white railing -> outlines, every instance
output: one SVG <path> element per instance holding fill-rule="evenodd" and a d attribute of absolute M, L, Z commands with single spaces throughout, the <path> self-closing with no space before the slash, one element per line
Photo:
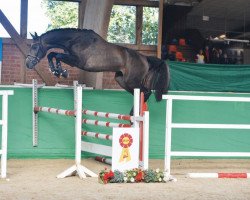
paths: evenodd
<path fill-rule="evenodd" d="M 2 96 L 2 119 L 0 120 L 0 124 L 2 127 L 2 132 L 1 147 L 0 151 L 1 159 L 1 178 L 6 178 L 7 170 L 7 144 L 8 120 L 8 95 L 12 95 L 15 93 L 11 90 L 6 90 L 4 91 L 0 91 L 0 96 Z"/>
<path fill-rule="evenodd" d="M 166 112 L 166 125 L 165 148 L 165 157 L 164 166 L 166 174 L 170 176 L 171 160 L 171 156 L 192 157 L 197 157 L 195 156 L 204 157 L 250 157 L 250 152 L 197 152 L 175 151 L 171 151 L 172 128 L 185 128 L 214 129 L 250 129 L 250 124 L 210 124 L 188 123 L 172 123 L 172 108 L 173 100 L 177 100 L 200 101 L 212 101 L 235 102 L 250 102 L 250 98 L 244 97 L 221 97 L 213 96 L 215 97 L 204 96 L 200 96 L 178 95 L 163 95 L 163 99 L 167 99 Z"/>

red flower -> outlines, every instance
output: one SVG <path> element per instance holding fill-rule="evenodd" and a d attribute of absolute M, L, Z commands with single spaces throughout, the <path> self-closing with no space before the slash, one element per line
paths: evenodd
<path fill-rule="evenodd" d="M 114 173 L 110 170 L 109 172 L 105 172 L 103 175 L 103 181 L 105 184 L 109 182 L 110 179 L 114 177 Z"/>
<path fill-rule="evenodd" d="M 109 178 L 113 178 L 114 177 L 114 173 L 110 170 L 111 171 L 107 174 L 109 174 Z"/>
<path fill-rule="evenodd" d="M 139 171 L 135 178 L 136 182 L 141 182 L 143 178 L 143 172 L 141 171 Z"/>
<path fill-rule="evenodd" d="M 107 181 L 109 178 L 109 173 L 105 173 L 103 177 L 104 181 Z"/>

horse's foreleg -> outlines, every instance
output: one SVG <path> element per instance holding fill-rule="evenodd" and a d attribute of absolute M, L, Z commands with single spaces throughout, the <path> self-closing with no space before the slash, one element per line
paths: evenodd
<path fill-rule="evenodd" d="M 57 53 L 55 57 L 56 61 L 56 65 L 59 71 L 60 75 L 61 75 L 65 78 L 69 77 L 68 76 L 68 73 L 66 69 L 62 69 L 61 64 L 61 62 L 65 62 L 64 63 L 69 65 L 72 66 L 77 66 L 77 63 L 78 59 L 76 57 L 69 54 L 59 53 Z"/>
<path fill-rule="evenodd" d="M 48 61 L 50 70 L 55 76 L 60 77 L 60 75 L 58 67 L 55 67 L 54 63 L 53 62 L 53 58 L 56 58 L 57 53 L 55 52 L 50 52 L 47 56 Z"/>
<path fill-rule="evenodd" d="M 48 59 L 50 69 L 53 74 L 58 77 L 62 76 L 66 78 L 68 77 L 68 73 L 66 69 L 62 69 L 61 64 L 61 62 L 63 62 L 71 66 L 77 64 L 75 63 L 77 59 L 73 56 L 68 54 L 52 52 L 50 53 L 49 53 L 47 57 Z M 54 58 L 56 61 L 56 66 L 54 65 L 53 60 Z"/>

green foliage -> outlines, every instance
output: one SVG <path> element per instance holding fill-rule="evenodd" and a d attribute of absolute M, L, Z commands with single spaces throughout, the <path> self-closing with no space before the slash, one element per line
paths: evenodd
<path fill-rule="evenodd" d="M 114 171 L 114 176 L 110 181 L 110 183 L 123 183 L 124 179 L 124 177 L 123 173 L 117 170 Z"/>
<path fill-rule="evenodd" d="M 148 7 L 144 7 L 143 10 L 143 19 L 142 36 L 142 42 L 143 44 L 152 45 L 157 45 L 158 29 L 158 10 L 160 9 L 156 8 Z"/>
<path fill-rule="evenodd" d="M 163 171 L 161 171 L 158 169 L 155 170 L 149 169 L 145 171 L 144 174 L 144 180 L 146 183 L 153 182 L 160 182 L 165 181 L 164 176 L 164 175 Z"/>
<path fill-rule="evenodd" d="M 121 6 L 115 5 L 112 10 L 111 15 L 109 26 L 108 35 L 108 41 L 115 43 L 129 43 L 134 44 L 136 39 L 136 7 L 134 6 Z M 143 15 L 142 38 L 142 42 L 143 44 L 152 45 L 156 45 L 157 43 L 158 29 L 158 8 L 144 7 L 143 10 Z"/>
<path fill-rule="evenodd" d="M 49 30 L 59 28 L 77 28 L 78 24 L 78 5 L 77 3 L 69 2 L 58 1 L 48 0 L 42 0 L 41 4 L 42 4 L 43 9 L 45 9 L 45 12 L 46 14 L 49 18 L 51 22 L 51 24 L 49 24 L 47 30 Z"/>
<path fill-rule="evenodd" d="M 100 172 L 98 178 L 99 183 L 105 184 L 110 183 L 138 183 L 140 182 L 151 183 L 155 182 L 162 183 L 166 182 L 170 180 L 169 178 L 164 176 L 164 172 L 159 169 L 153 170 L 152 169 L 144 170 L 137 168 L 126 170 L 123 172 L 116 170 L 114 172 L 106 168 Z"/>
<path fill-rule="evenodd" d="M 134 44 L 135 42 L 135 33 L 136 33 L 135 29 L 136 25 L 135 26 L 136 16 L 136 10 L 135 6 L 122 6 L 114 5 L 111 14 L 109 26 L 108 35 L 108 41 L 115 43 L 130 43 Z"/>
<path fill-rule="evenodd" d="M 146 183 L 152 182 L 156 182 L 157 181 L 156 176 L 155 170 L 154 172 L 152 169 L 150 169 L 145 171 L 144 179 Z"/>

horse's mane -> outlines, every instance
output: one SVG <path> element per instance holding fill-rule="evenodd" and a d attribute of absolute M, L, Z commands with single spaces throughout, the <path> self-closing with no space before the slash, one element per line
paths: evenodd
<path fill-rule="evenodd" d="M 77 32 L 88 31 L 92 31 L 90 29 L 86 29 L 72 28 L 60 28 L 56 29 L 53 29 L 46 32 L 39 36 L 41 37 L 47 34 L 59 31 L 73 31 Z"/>

